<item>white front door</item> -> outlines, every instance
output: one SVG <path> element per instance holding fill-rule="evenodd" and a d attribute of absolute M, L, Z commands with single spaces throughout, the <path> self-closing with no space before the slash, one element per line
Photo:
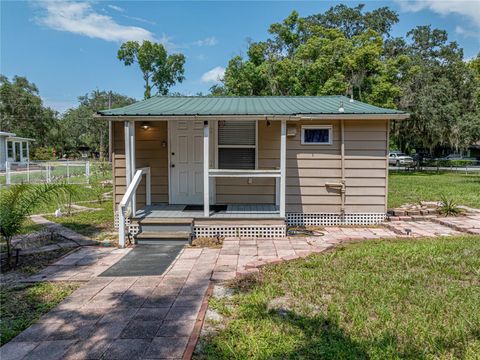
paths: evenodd
<path fill-rule="evenodd" d="M 170 180 L 171 204 L 203 204 L 203 121 L 179 120 L 169 121 L 170 131 Z"/>

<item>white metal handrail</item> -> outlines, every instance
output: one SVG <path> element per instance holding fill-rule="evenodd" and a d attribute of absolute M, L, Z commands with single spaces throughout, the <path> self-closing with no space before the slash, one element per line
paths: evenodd
<path fill-rule="evenodd" d="M 135 174 L 130 183 L 123 197 L 118 206 L 119 226 L 119 246 L 123 248 L 125 245 L 125 238 L 126 234 L 125 229 L 126 211 L 128 207 L 132 202 L 143 175 L 146 175 L 146 205 L 151 205 L 151 176 L 150 167 L 145 167 L 136 170 Z M 132 208 L 135 209 L 135 205 L 136 204 L 132 204 Z M 132 211 L 132 213 L 136 211 L 135 210 Z"/>

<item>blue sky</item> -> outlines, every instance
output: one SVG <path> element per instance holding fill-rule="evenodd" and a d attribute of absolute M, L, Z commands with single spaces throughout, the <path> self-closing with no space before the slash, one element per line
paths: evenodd
<path fill-rule="evenodd" d="M 171 89 L 190 96 L 201 91 L 205 93 L 214 83 L 232 56 L 245 53 L 248 39 L 256 41 L 266 39 L 269 25 L 275 22 L 279 22 L 296 9 L 302 16 L 322 12 L 339 2 L 280 1 L 256 2 L 252 1 L 238 2 L 178 2 L 104 1 L 54 2 L 33 0 L 29 1 L 2 1 L 0 6 L 1 16 L 0 72 L 6 76 L 23 75 L 38 86 L 45 104 L 61 112 L 77 103 L 77 97 L 95 89 L 115 91 L 139 99 L 143 98 L 143 83 L 139 69 L 135 66 L 126 67 L 116 59 L 116 53 L 122 41 L 147 39 L 163 42 L 171 52 L 182 52 L 187 56 L 185 76 L 187 80 Z M 413 0 L 407 1 L 364 1 L 367 10 L 387 5 L 399 13 L 400 21 L 393 30 L 393 36 L 402 36 L 415 25 L 429 25 L 447 30 L 451 39 L 456 41 L 464 48 L 466 59 L 475 56 L 480 50 L 480 0 L 460 1 Z M 354 2 L 341 2 L 350 5 L 358 4 Z"/>

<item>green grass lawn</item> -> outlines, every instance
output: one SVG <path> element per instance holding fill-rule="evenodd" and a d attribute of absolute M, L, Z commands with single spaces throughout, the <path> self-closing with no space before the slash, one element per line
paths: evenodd
<path fill-rule="evenodd" d="M 202 338 L 196 358 L 205 359 L 383 359 L 478 359 L 480 352 L 480 236 L 431 239 L 374 241 L 350 244 L 328 253 L 312 256 L 306 259 L 266 267 L 255 277 L 235 282 L 236 295 L 222 300 L 211 300 L 210 306 L 224 316 L 216 334 Z M 282 311 L 271 305 L 274 299 L 284 307 Z"/>
<path fill-rule="evenodd" d="M 439 174 L 422 172 L 411 173 L 405 172 L 390 172 L 389 177 L 389 189 L 388 204 L 389 208 L 397 207 L 403 204 L 410 203 L 417 203 L 420 201 L 440 201 L 443 194 L 448 198 L 456 200 L 459 204 L 473 207 L 480 208 L 480 174 L 473 174 L 443 173 Z"/>
<path fill-rule="evenodd" d="M 99 204 L 81 204 L 90 207 L 100 208 L 102 210 L 96 211 L 85 211 L 74 214 L 70 216 L 64 216 L 57 218 L 53 216 L 46 216 L 47 219 L 58 223 L 79 233 L 102 241 L 104 233 L 113 232 L 114 231 L 114 217 L 112 199 Z"/>
<path fill-rule="evenodd" d="M 15 336 L 38 320 L 40 316 L 47 312 L 54 307 L 75 290 L 80 285 L 75 283 L 37 283 L 39 284 L 21 286 L 14 288 L 0 288 L 0 346 L 11 340 Z"/>

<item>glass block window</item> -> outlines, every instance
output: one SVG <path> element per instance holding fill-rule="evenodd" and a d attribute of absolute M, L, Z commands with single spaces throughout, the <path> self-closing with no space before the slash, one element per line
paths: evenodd
<path fill-rule="evenodd" d="M 308 145 L 321 144 L 325 144 L 329 145 L 332 144 L 332 126 L 328 125 L 324 126 L 310 125 L 303 125 L 301 133 L 301 144 Z"/>
<path fill-rule="evenodd" d="M 256 121 L 218 121 L 218 165 L 219 169 L 256 169 Z"/>

